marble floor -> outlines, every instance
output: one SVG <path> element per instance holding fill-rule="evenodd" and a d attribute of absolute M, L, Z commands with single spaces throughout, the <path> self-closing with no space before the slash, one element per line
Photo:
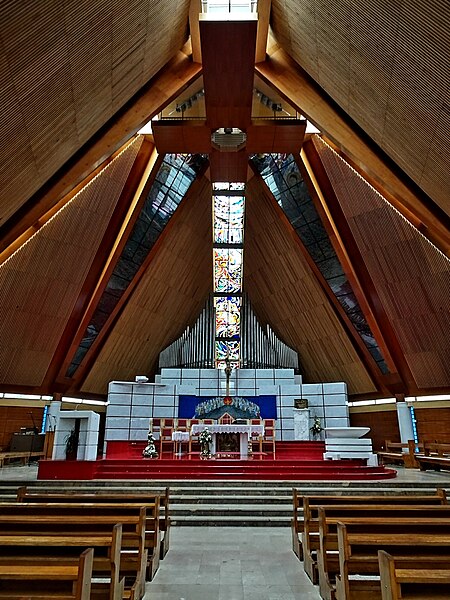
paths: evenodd
<path fill-rule="evenodd" d="M 170 548 L 153 581 L 146 584 L 145 600 L 320 600 L 320 595 L 317 586 L 313 586 L 291 548 L 290 528 L 184 527 L 172 528 Z"/>

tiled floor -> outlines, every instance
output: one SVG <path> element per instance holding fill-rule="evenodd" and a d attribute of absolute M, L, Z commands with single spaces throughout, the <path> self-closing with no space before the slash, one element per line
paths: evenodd
<path fill-rule="evenodd" d="M 317 586 L 312 585 L 291 548 L 291 536 L 289 528 L 245 528 L 223 527 L 204 528 L 178 527 L 171 530 L 170 549 L 152 582 L 147 584 L 145 600 L 320 600 Z"/>

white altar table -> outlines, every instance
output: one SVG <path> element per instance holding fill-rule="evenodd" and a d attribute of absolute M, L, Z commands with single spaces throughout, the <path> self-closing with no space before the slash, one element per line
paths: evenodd
<path fill-rule="evenodd" d="M 238 433 L 240 440 L 240 458 L 245 460 L 248 456 L 248 443 L 249 437 L 255 434 L 259 436 L 264 435 L 264 426 L 256 424 L 213 424 L 209 425 L 201 424 L 196 424 L 191 427 L 191 435 L 197 435 L 206 428 L 212 435 L 212 446 L 211 451 L 213 455 L 216 453 L 216 438 L 217 434 L 226 433 Z"/>

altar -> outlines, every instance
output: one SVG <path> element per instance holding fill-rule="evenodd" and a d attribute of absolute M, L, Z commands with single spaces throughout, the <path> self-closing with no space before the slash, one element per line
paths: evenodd
<path fill-rule="evenodd" d="M 248 441 L 251 436 L 260 436 L 264 435 L 264 426 L 261 424 L 213 424 L 209 425 L 199 424 L 194 424 L 191 429 L 191 435 L 197 435 L 207 428 L 212 436 L 212 445 L 211 452 L 213 456 L 216 454 L 218 446 L 218 436 L 222 434 L 239 434 L 239 449 L 240 459 L 248 459 Z"/>

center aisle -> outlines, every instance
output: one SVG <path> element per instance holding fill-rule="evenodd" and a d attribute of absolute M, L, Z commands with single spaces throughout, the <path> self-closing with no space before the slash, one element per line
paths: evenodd
<path fill-rule="evenodd" d="M 223 527 L 174 527 L 171 531 L 170 550 L 162 562 L 153 582 L 147 583 L 144 600 L 299 600 L 321 600 L 317 587 L 313 586 L 303 570 L 302 565 L 295 556 L 291 548 L 291 533 L 289 528 Z"/>

